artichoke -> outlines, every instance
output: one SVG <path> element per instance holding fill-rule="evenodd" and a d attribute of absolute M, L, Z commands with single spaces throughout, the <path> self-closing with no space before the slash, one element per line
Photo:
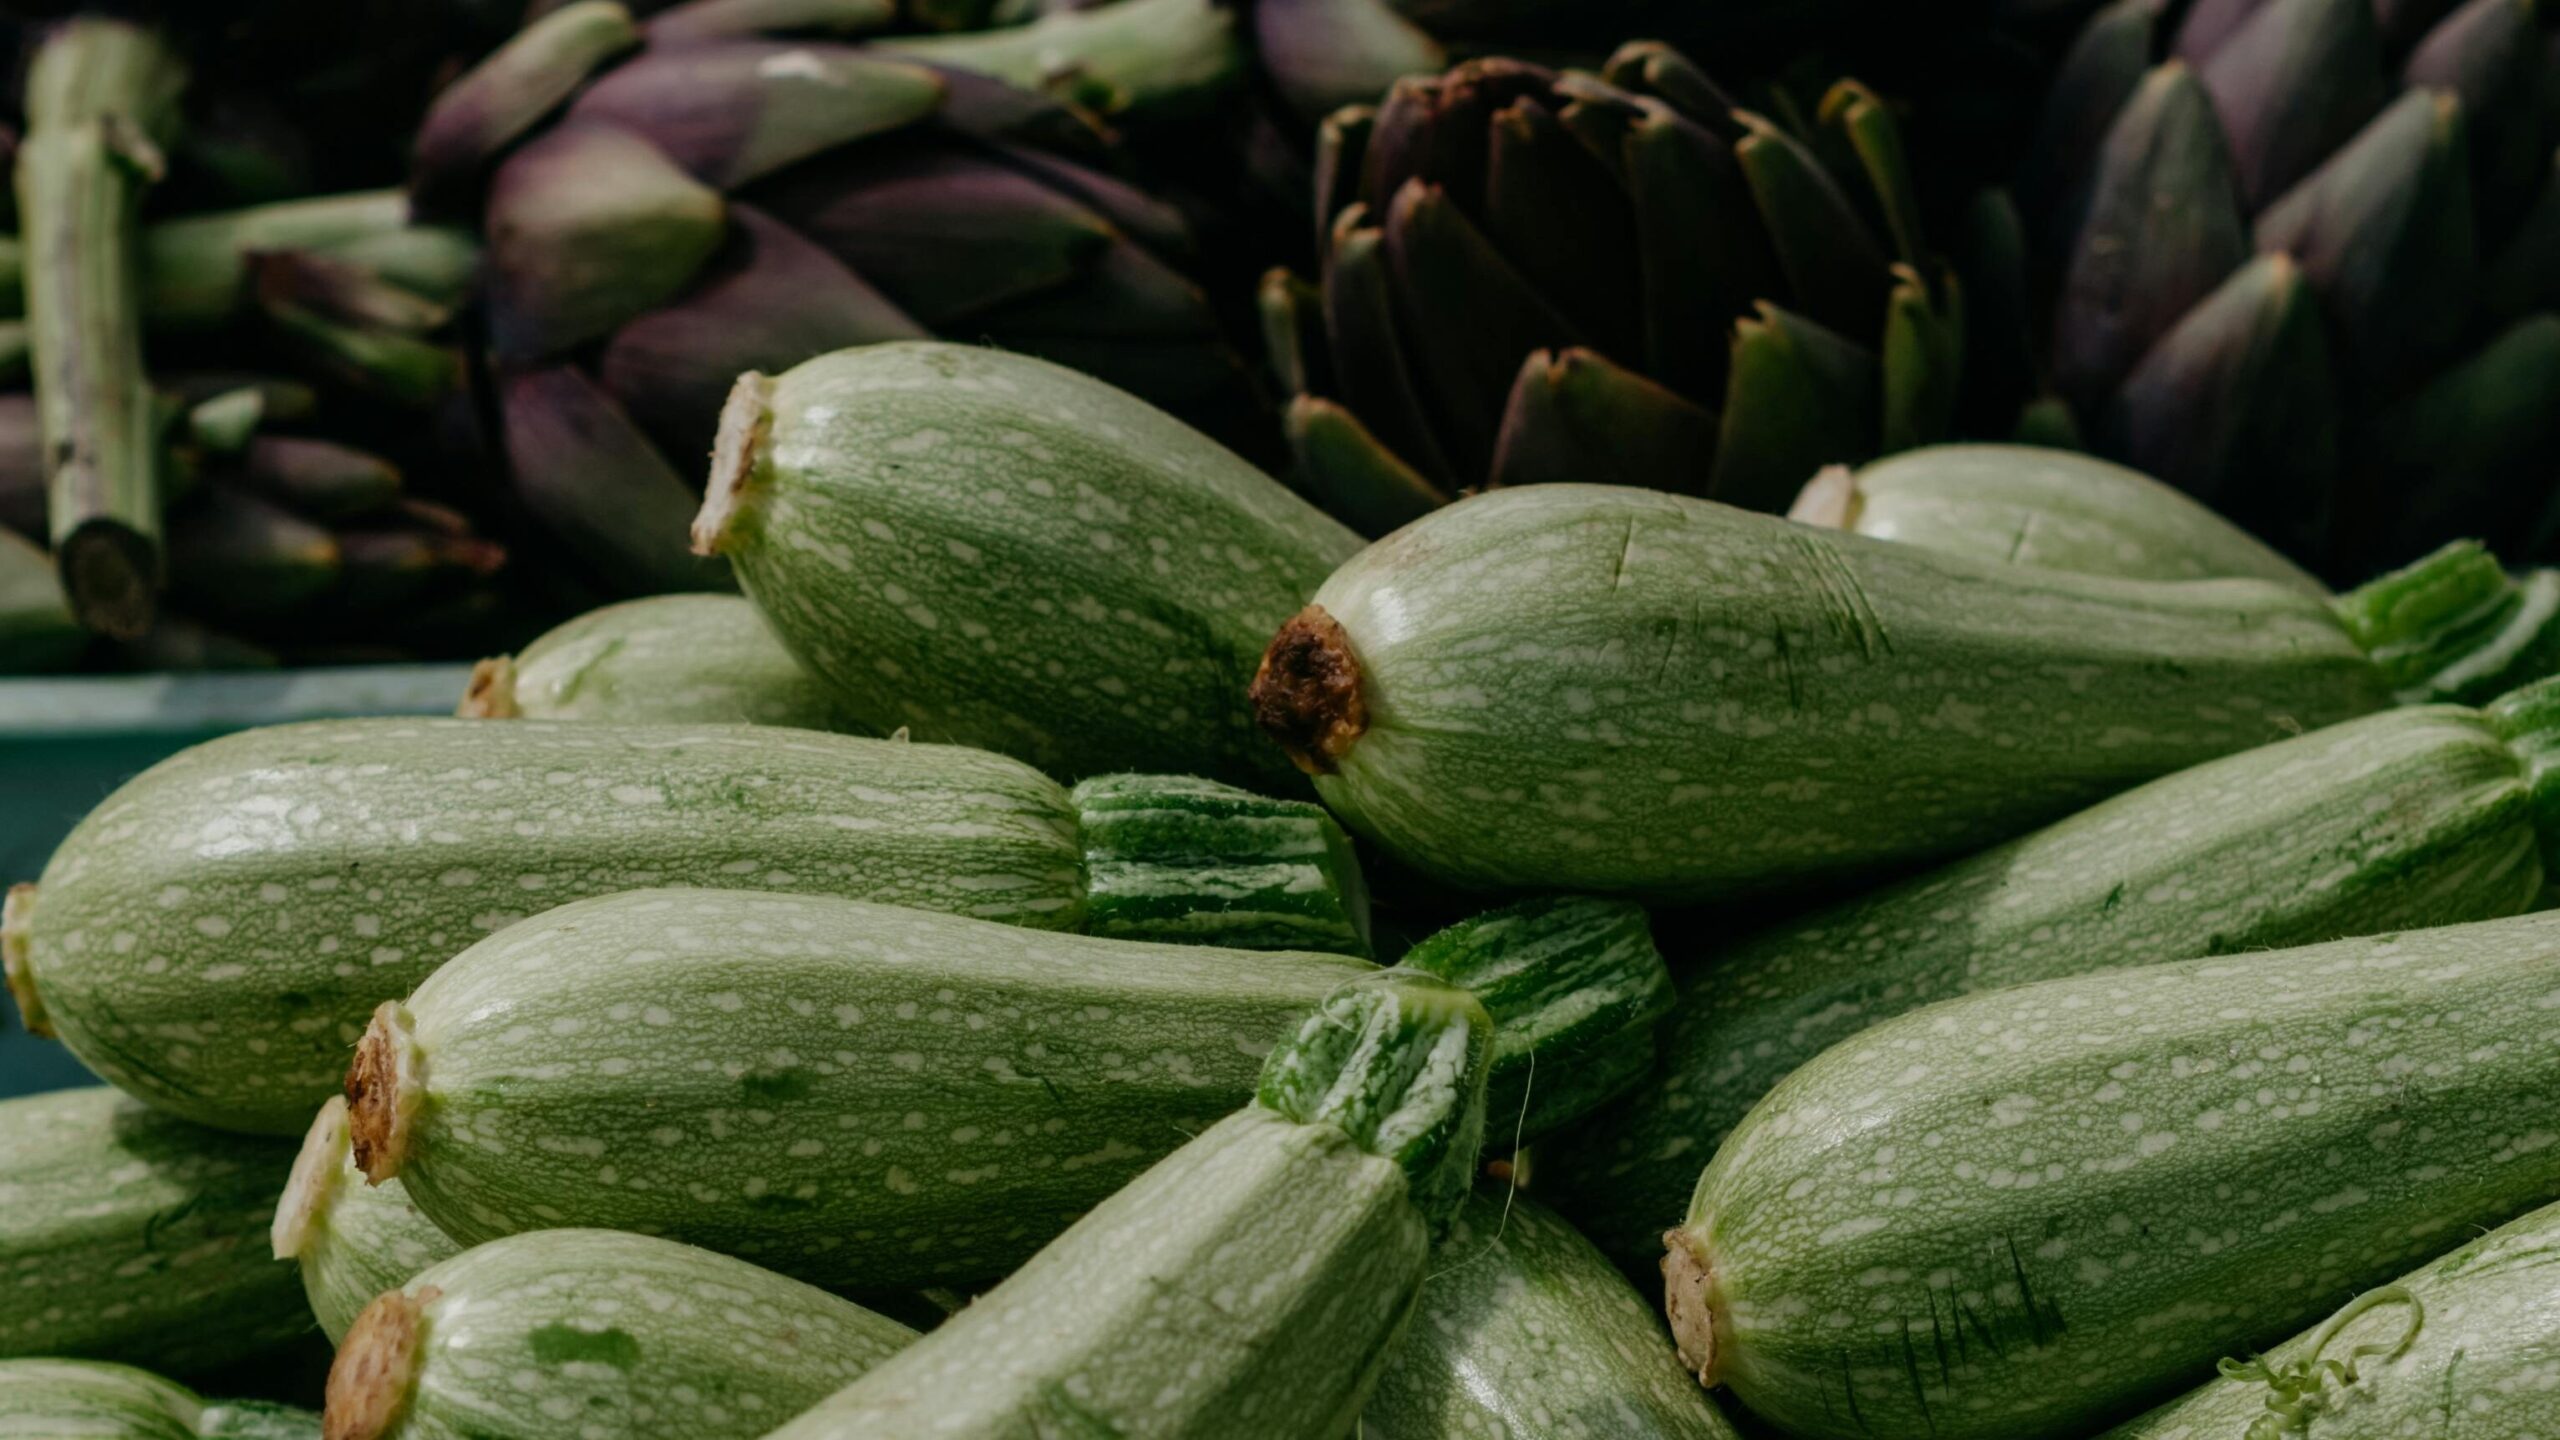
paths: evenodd
<path fill-rule="evenodd" d="M 2341 579 L 2462 535 L 2535 535 L 2540 554 L 2552 554 L 2551 478 L 2560 449 L 2560 183 L 2555 177 L 2560 57 L 2531 0 L 2203 0 L 2178 9 L 2146 0 L 2120 0 L 2090 19 L 2059 65 L 2018 194 L 2036 264 L 2047 384 L 2092 449 L 2174 482 Z"/>
<path fill-rule="evenodd" d="M 1666 45 L 1626 45 L 1596 75 L 1495 58 L 1396 83 L 1380 105 L 1339 111 L 1323 124 L 1315 163 L 1321 278 L 1269 275 L 1261 292 L 1267 339 L 1292 400 L 1286 420 L 1300 484 L 1355 526 L 1378 533 L 1469 488 L 1559 479 L 1645 485 L 1776 510 L 1820 467 L 1942 438 L 1953 428 L 1964 347 L 1964 306 L 1949 268 L 1927 250 L 1896 119 L 1874 95 L 1854 83 L 1835 84 L 1807 114 L 1777 90 L 1760 110 L 1745 109 Z"/>
<path fill-rule="evenodd" d="M 919 58 L 881 46 L 773 38 L 776 33 L 860 32 L 900 18 L 881 0 L 692 0 L 640 19 L 612 0 L 579 0 L 542 16 L 440 95 L 419 133 L 413 190 L 423 214 L 476 216 L 486 244 L 485 298 L 492 386 L 517 499 L 608 588 L 628 593 L 722 585 L 726 573 L 689 554 L 685 536 L 721 404 L 740 371 L 775 371 L 832 349 L 933 334 L 1016 349 L 1090 372 L 1228 438 L 1243 439 L 1260 425 L 1248 377 L 1188 265 L 1194 248 L 1184 215 L 1118 176 L 1108 135 L 1076 105 L 975 73 L 965 50 Z M 1187 39 L 1072 14 L 1041 22 L 1042 56 L 1052 72 L 1101 82 L 1130 50 Z M 1020 44 L 1019 34 L 992 31 L 954 44 Z"/>

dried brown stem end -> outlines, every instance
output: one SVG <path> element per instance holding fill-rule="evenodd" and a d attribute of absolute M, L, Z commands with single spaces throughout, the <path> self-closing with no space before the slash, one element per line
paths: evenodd
<path fill-rule="evenodd" d="M 1682 1362 L 1695 1373 L 1702 1386 L 1712 1388 L 1721 1383 L 1715 1314 L 1714 1278 L 1712 1268 L 1683 1229 L 1665 1233 L 1666 1254 L 1661 1263 L 1665 1289 L 1665 1308 Z"/>
<path fill-rule="evenodd" d="M 1811 526 L 1844 530 L 1854 527 L 1862 506 L 1855 475 L 1847 466 L 1834 464 L 1823 468 L 1801 490 L 1787 513 L 1787 519 Z"/>
<path fill-rule="evenodd" d="M 30 1034 L 51 1038 L 54 1032 L 36 986 L 31 959 L 31 924 L 38 887 L 32 883 L 18 883 L 7 888 L 5 901 L 0 901 L 0 973 L 5 973 L 6 986 L 18 1009 L 22 1023 Z"/>
<path fill-rule="evenodd" d="M 516 692 L 517 671 L 512 656 L 503 655 L 476 661 L 455 714 L 461 718 L 504 719 L 522 718 Z"/>
<path fill-rule="evenodd" d="M 406 1017 L 397 1002 L 385 1002 L 376 1012 L 359 1044 L 345 1083 L 350 1145 L 355 1163 L 373 1185 L 397 1176 L 405 1162 L 409 1139 L 409 1121 L 417 1100 Z"/>
<path fill-rule="evenodd" d="M 1319 605 L 1310 604 L 1282 627 L 1269 646 L 1247 694 L 1257 723 L 1282 747 L 1301 770 L 1311 775 L 1331 774 L 1367 728 L 1368 719 L 1360 669 L 1342 626 Z"/>
<path fill-rule="evenodd" d="M 693 553 L 707 557 L 725 553 L 731 548 L 749 490 L 771 429 L 774 378 L 751 371 L 739 375 L 723 408 L 715 435 L 711 467 L 702 506 L 690 530 Z"/>
<path fill-rule="evenodd" d="M 440 1294 L 430 1285 L 414 1296 L 393 1289 L 375 1298 L 356 1318 L 339 1346 L 327 1379 L 324 1415 L 324 1440 L 378 1440 L 398 1422 L 413 1392 L 419 1356 L 423 1307 Z"/>

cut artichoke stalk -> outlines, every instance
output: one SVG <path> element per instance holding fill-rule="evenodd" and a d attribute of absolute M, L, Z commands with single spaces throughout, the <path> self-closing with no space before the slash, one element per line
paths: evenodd
<path fill-rule="evenodd" d="M 2553 52 L 2528 0 L 2378 6 L 2369 0 L 2296 0 L 2193 5 L 2173 28 L 2147 0 L 2118 0 L 2087 23 L 2058 69 L 2019 192 L 2049 337 L 2047 378 L 2096 450 L 2176 483 L 2342 581 L 2458 536 L 2494 536 L 2513 559 L 2546 558 L 2559 527 L 2547 477 L 2560 449 L 2560 213 Z M 2539 530 L 2534 554 L 2506 541 Z"/>
<path fill-rule="evenodd" d="M 1788 106 L 1746 110 L 1668 46 L 1645 41 L 1621 48 L 1598 75 L 1492 58 L 1397 82 L 1380 105 L 1339 110 L 1322 125 L 1316 163 L 1321 281 L 1271 274 L 1261 291 L 1265 335 L 1293 401 L 1289 431 L 1301 485 L 1373 534 L 1475 488 L 1566 480 L 1642 485 L 1779 510 L 1819 467 L 1946 437 L 1953 428 L 1966 326 L 1952 273 L 1925 248 L 1899 130 L 1879 100 L 1854 82 L 1835 85 L 1808 119 Z"/>
<path fill-rule="evenodd" d="M 851 31 L 899 20 L 892 7 L 786 0 L 693 0 L 638 19 L 614 0 L 582 0 L 542 16 L 442 95 L 421 128 L 415 191 L 431 213 L 478 217 L 487 245 L 486 301 L 506 455 L 524 505 L 605 590 L 624 593 L 726 586 L 726 567 L 686 553 L 686 528 L 723 400 L 738 373 L 774 373 L 831 350 L 936 334 L 1028 352 L 1089 372 L 1233 440 L 1260 429 L 1246 373 L 1188 268 L 1193 247 L 1186 221 L 1168 204 L 1116 178 L 1112 139 L 1077 105 L 991 77 L 1008 76 L 1111 105 L 1115 87 L 1209 80 L 1234 69 L 1233 16 L 1200 0 L 1157 0 L 1045 18 L 1022 30 L 928 37 L 866 47 L 776 35 Z M 1163 11 L 1172 28 L 1133 23 Z"/>

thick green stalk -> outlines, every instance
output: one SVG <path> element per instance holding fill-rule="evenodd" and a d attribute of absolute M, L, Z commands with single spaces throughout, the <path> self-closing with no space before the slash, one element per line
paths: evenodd
<path fill-rule="evenodd" d="M 142 189 L 161 169 L 160 147 L 171 138 L 184 68 L 156 37 L 129 24 L 81 19 L 57 29 L 38 52 L 27 76 L 27 132 L 18 152 L 17 191 L 26 230 L 26 305 L 48 470 L 50 539 L 72 609 L 85 626 L 122 638 L 138 637 L 153 619 L 162 578 L 158 414 L 142 361 L 136 227 Z"/>

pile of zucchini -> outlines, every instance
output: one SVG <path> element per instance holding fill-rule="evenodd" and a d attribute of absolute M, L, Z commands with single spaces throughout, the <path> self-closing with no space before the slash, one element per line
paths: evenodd
<path fill-rule="evenodd" d="M 19 1013 L 107 1083 L 0 1103 L 0 1435 L 368 1440 L 1739 1440 L 2351 1440 L 2560 1436 L 2560 921 L 2540 908 L 2560 866 L 2560 574 L 2513 574 L 2468 542 L 2336 595 L 2189 499 L 2130 471 L 2052 452 L 1950 446 L 1812 478 L 1790 519 L 1606 485 L 1492 490 L 1365 546 L 1273 480 L 1130 397 L 1048 364 L 972 347 L 902 342 L 740 379 L 693 540 L 733 565 L 745 593 L 615 605 L 480 667 L 452 718 L 304 723 L 200 744 L 108 795 L 0 917 L 0 954 Z"/>

